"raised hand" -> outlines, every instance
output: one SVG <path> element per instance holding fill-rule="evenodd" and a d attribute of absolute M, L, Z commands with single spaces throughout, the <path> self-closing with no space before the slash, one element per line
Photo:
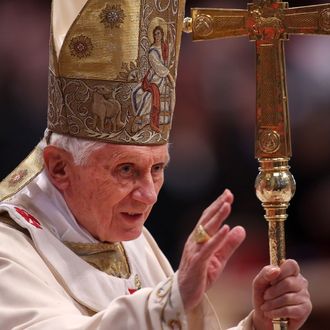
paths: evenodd
<path fill-rule="evenodd" d="M 245 230 L 238 226 L 230 229 L 228 225 L 222 225 L 225 220 L 231 212 L 231 205 L 233 201 L 233 195 L 229 190 L 225 190 L 203 213 L 196 226 L 186 242 L 180 264 L 179 268 L 178 279 L 181 296 L 186 310 L 187 311 L 191 310 L 201 302 L 204 292 L 218 279 L 224 268 L 227 262 L 235 251 L 243 241 L 245 237 Z M 201 224 L 210 238 L 202 242 L 197 242 L 200 240 L 196 236 L 196 232 Z"/>

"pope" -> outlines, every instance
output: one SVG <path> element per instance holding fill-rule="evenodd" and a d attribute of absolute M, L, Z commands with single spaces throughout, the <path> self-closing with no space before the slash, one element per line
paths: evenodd
<path fill-rule="evenodd" d="M 184 9 L 184 1 L 159 1 L 53 0 L 50 47 L 48 124 L 44 137 L 27 158 L 0 183 L 0 319 L 1 329 L 61 329 L 65 330 L 110 329 L 220 329 L 220 323 L 206 293 L 221 276 L 226 264 L 245 238 L 245 229 L 240 226 L 231 228 L 224 223 L 230 214 L 234 196 L 227 189 L 204 211 L 186 242 L 178 269 L 175 273 L 169 263 L 144 225 L 156 201 L 164 180 L 164 171 L 169 161 L 168 143 L 174 107 L 175 81 Z M 265 266 L 254 279 L 252 286 L 254 308 L 248 316 L 232 329 L 259 330 L 273 329 L 272 318 L 287 318 L 289 330 L 300 329 L 312 310 L 307 281 L 301 274 L 296 260 L 285 260 L 280 267 Z M 155 42 L 155 31 L 159 31 L 162 42 Z"/>

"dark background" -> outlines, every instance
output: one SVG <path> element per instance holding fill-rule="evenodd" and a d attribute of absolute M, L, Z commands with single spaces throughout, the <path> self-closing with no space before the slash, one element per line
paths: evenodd
<path fill-rule="evenodd" d="M 255 46 L 245 38 L 226 39 L 216 41 L 192 42 L 190 36 L 184 34 L 178 71 L 177 88 L 177 102 L 171 139 L 171 163 L 166 174 L 166 183 L 161 192 L 147 225 L 173 266 L 177 268 L 184 242 L 203 210 L 227 187 L 236 195 L 233 211 L 228 223 L 232 226 L 236 224 L 243 225 L 247 230 L 248 236 L 246 242 L 229 264 L 219 285 L 211 294 L 224 319 L 224 325 L 232 325 L 250 309 L 250 282 L 260 268 L 268 262 L 267 226 L 260 203 L 255 195 L 254 181 L 258 173 L 258 162 L 254 158 L 255 90 Z M 303 273 L 309 278 L 314 308 L 312 316 L 303 329 L 325 329 L 321 322 L 329 322 L 330 292 L 328 281 L 330 273 L 330 253 L 329 249 L 330 227 L 330 54 L 330 37 L 320 36 L 291 36 L 289 41 L 285 43 L 293 155 L 290 161 L 291 170 L 297 182 L 297 191 L 288 210 L 289 217 L 286 223 L 287 245 L 287 255 L 298 260 L 301 264 Z M 0 179 L 4 177 L 26 156 L 42 137 L 46 126 L 48 49 L 50 1 L 40 0 L 0 0 L 0 144 L 1 156 Z M 187 16 L 191 6 L 210 7 L 246 8 L 246 1 L 187 1 Z M 311 5 L 313 1 L 291 1 L 290 6 Z"/>

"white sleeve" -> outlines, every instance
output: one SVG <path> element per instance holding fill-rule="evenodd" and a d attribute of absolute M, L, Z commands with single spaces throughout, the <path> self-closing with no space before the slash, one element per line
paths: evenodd
<path fill-rule="evenodd" d="M 36 251 L 31 240 L 22 233 L 5 225 L 0 224 L 0 330 L 59 330 L 114 330 L 141 329 L 145 330 L 170 329 L 189 329 L 178 287 L 177 276 L 173 275 L 153 288 L 144 288 L 131 295 L 121 296 L 115 299 L 103 310 L 91 316 L 86 309 L 72 298 L 65 287 L 60 285 L 43 260 Z"/>
<path fill-rule="evenodd" d="M 169 70 L 161 61 L 158 53 L 156 50 L 152 50 L 149 54 L 149 61 L 150 65 L 155 72 L 158 76 L 163 78 L 167 76 L 169 74 Z"/>

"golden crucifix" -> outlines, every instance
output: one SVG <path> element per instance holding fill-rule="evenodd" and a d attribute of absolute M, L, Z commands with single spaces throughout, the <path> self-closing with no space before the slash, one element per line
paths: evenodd
<path fill-rule="evenodd" d="M 285 241 L 284 222 L 287 217 L 286 211 L 295 191 L 295 180 L 290 172 L 288 163 L 291 156 L 291 143 L 284 55 L 284 40 L 288 39 L 288 34 L 330 34 L 330 4 L 326 4 L 289 8 L 288 3 L 274 0 L 254 0 L 246 10 L 237 9 L 195 8 L 191 10 L 192 17 L 186 18 L 184 26 L 185 32 L 192 33 L 193 40 L 204 40 L 229 37 L 247 36 L 256 43 L 257 67 L 256 80 L 257 84 L 256 107 L 256 122 L 255 155 L 260 165 L 255 187 L 257 196 L 262 203 L 269 226 L 269 239 L 270 263 L 278 266 L 285 257 Z M 288 320 L 282 319 L 274 319 L 273 324 L 274 329 L 284 330 L 288 328 Z"/>

